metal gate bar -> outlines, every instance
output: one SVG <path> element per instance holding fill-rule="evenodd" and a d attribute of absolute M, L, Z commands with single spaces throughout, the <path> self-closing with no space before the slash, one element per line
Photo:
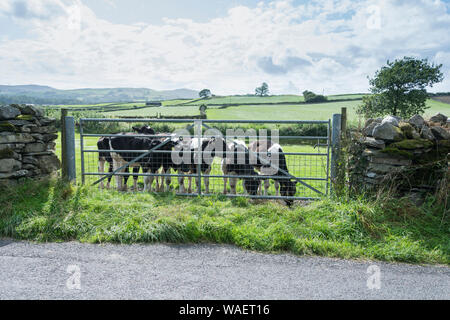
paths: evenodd
<path fill-rule="evenodd" d="M 91 121 L 112 122 L 145 123 L 191 123 L 186 129 L 190 130 L 195 126 L 196 129 L 194 139 L 198 139 L 199 145 L 201 147 L 201 126 L 208 128 L 210 127 L 205 123 L 236 124 L 251 124 L 255 123 L 262 124 L 327 124 L 327 136 L 279 136 L 279 139 L 318 140 L 327 140 L 327 144 L 317 143 L 316 147 L 327 146 L 327 153 L 287 152 L 282 152 L 287 156 L 311 156 L 326 157 L 326 178 L 304 177 L 297 177 L 270 164 L 274 168 L 287 175 L 286 177 L 276 175 L 276 179 L 294 179 L 301 184 L 318 194 L 324 195 L 324 193 L 302 181 L 325 181 L 325 195 L 329 192 L 330 149 L 331 141 L 331 121 L 313 120 L 309 121 L 295 120 L 284 120 L 280 121 L 270 120 L 265 121 L 261 120 L 209 120 L 175 119 L 97 119 L 93 118 L 87 119 L 80 119 L 80 135 L 82 179 L 83 185 L 85 182 L 85 176 L 103 176 L 93 184 L 97 184 L 110 176 L 132 176 L 143 177 L 147 176 L 164 177 L 197 177 L 197 191 L 200 193 L 186 194 L 187 195 L 201 195 L 201 177 L 216 178 L 254 178 L 254 176 L 236 175 L 205 175 L 200 172 L 201 162 L 198 161 L 197 174 L 163 174 L 159 173 L 151 174 L 119 173 L 119 171 L 138 161 L 150 153 L 168 153 L 174 151 L 156 150 L 168 142 L 173 135 L 133 135 L 133 137 L 149 137 L 168 138 L 151 150 L 118 150 L 122 152 L 141 154 L 131 161 L 110 173 L 97 173 L 85 171 L 85 153 L 111 152 L 114 150 L 95 150 L 85 149 L 83 137 L 113 137 L 124 136 L 120 134 L 85 134 L 83 131 L 83 122 Z M 278 199 L 298 199 L 306 200 L 318 199 L 311 197 L 297 197 L 257 196 L 246 195 L 244 196 L 253 198 Z M 259 138 L 259 136 L 235 136 L 232 138 Z M 202 150 L 198 147 L 197 154 L 197 159 L 202 158 Z M 275 178 L 272 176 L 261 176 L 257 176 L 262 180 Z M 227 194 L 226 196 L 232 197 L 245 195 L 238 195 Z M 250 153 L 255 154 L 255 153 L 249 150 L 241 153 Z M 256 157 L 264 162 L 257 153 Z M 247 127 L 245 130 L 252 129 Z"/>

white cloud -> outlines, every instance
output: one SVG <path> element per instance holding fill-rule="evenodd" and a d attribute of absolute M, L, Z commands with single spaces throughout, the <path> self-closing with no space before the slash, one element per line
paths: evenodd
<path fill-rule="evenodd" d="M 367 75 L 371 75 L 388 60 L 408 55 L 428 57 L 433 61 L 445 64 L 446 82 L 436 86 L 437 90 L 449 87 L 450 43 L 447 39 L 450 28 L 450 17 L 446 4 L 439 1 L 332 1 L 320 1 L 294 7 L 293 1 L 279 1 L 268 4 L 260 4 L 255 8 L 240 6 L 233 8 L 223 17 L 200 23 L 185 19 L 165 19 L 163 25 L 144 24 L 126 25 L 115 24 L 100 19 L 87 7 L 75 0 L 27 0 L 25 14 L 19 14 L 13 9 L 18 0 L 1 0 L 0 12 L 15 17 L 17 23 L 28 26 L 34 38 L 0 42 L 0 67 L 4 81 L 11 83 L 41 83 L 63 88 L 71 87 L 132 86 L 168 89 L 183 87 L 198 89 L 206 87 L 219 94 L 253 92 L 255 87 L 264 81 L 268 82 L 272 93 L 292 92 L 293 88 L 308 89 L 327 93 L 366 92 L 368 87 Z M 380 6 L 380 29 L 367 28 L 368 13 L 366 9 L 370 5 Z M 80 9 L 81 24 L 79 29 L 73 28 L 73 6 Z"/>

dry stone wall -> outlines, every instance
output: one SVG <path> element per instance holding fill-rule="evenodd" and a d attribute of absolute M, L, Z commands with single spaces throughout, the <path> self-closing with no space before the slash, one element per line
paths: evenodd
<path fill-rule="evenodd" d="M 31 105 L 10 105 L 6 106 L 0 106 L 0 186 L 15 184 L 23 178 L 43 178 L 48 177 L 56 172 L 60 167 L 60 161 L 54 152 L 56 144 L 55 141 L 58 137 L 55 124 L 56 120 L 51 118 L 45 117 L 42 109 Z"/>
<path fill-rule="evenodd" d="M 351 189 L 359 191 L 389 189 L 401 193 L 422 193 L 433 192 L 443 185 L 443 180 L 447 180 L 449 175 L 450 127 L 447 116 L 438 113 L 427 121 L 418 114 L 407 120 L 392 116 L 367 120 L 362 132 L 353 133 L 349 150 L 348 161 L 349 179 Z"/>

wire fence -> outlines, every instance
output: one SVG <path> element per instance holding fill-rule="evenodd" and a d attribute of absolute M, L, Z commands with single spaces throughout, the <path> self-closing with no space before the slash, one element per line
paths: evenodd
<path fill-rule="evenodd" d="M 308 200 L 317 199 L 329 192 L 330 147 L 331 121 L 256 121 L 231 120 L 152 119 L 80 119 L 81 172 L 83 183 L 100 185 L 117 189 L 117 180 L 126 181 L 126 189 L 141 192 L 147 184 L 147 191 L 158 192 L 174 192 L 181 195 L 200 195 L 225 194 L 230 197 L 243 196 L 253 198 L 296 200 Z M 131 134 L 133 138 L 156 139 L 161 142 L 153 149 L 135 150 L 126 145 L 119 149 L 99 149 L 97 145 L 98 138 L 111 138 L 130 137 L 130 133 L 105 134 L 100 132 L 87 134 L 83 133 L 83 124 L 93 121 L 141 123 L 150 126 L 163 123 L 174 125 L 192 134 L 191 141 L 197 142 L 197 146 L 211 138 L 206 133 L 212 129 L 222 132 L 228 127 L 238 133 L 231 136 L 223 135 L 223 139 L 227 145 L 240 145 L 246 147 L 232 151 L 226 149 L 222 154 L 217 153 L 209 165 L 202 160 L 209 155 L 208 151 L 198 147 L 191 149 L 193 162 L 186 166 L 183 162 L 177 166 L 173 163 L 174 156 L 181 153 L 175 145 L 165 149 L 161 145 L 176 140 L 177 136 L 174 132 L 156 133 L 155 135 Z M 285 167 L 281 167 L 279 160 L 274 164 L 267 159 L 269 152 L 249 149 L 250 142 L 259 140 L 278 141 L 281 148 L 280 154 L 285 160 Z M 278 132 L 281 127 L 288 125 L 317 125 L 317 133 L 306 136 L 287 135 L 277 136 L 272 132 Z M 119 165 L 113 166 L 113 160 L 104 162 L 104 168 L 99 168 L 99 156 L 107 154 L 121 156 L 125 170 L 117 170 Z M 226 159 L 242 155 L 244 159 L 254 156 L 255 162 L 243 161 L 241 166 L 234 166 L 233 172 L 228 172 L 230 167 Z M 145 171 L 142 164 L 150 166 L 154 159 L 160 159 L 169 169 L 163 170 L 164 165 L 156 170 Z M 246 132 L 254 126 L 255 130 L 250 134 L 238 134 L 244 132 L 235 130 L 240 125 L 245 125 Z M 275 170 L 268 175 L 261 165 Z M 326 126 L 326 136 L 320 133 L 324 131 L 319 126 Z M 287 192 L 285 186 L 287 181 L 292 181 Z M 258 186 L 255 193 L 255 182 Z"/>

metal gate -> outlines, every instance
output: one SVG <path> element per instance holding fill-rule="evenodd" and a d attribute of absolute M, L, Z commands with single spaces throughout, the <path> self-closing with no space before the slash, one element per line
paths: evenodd
<path fill-rule="evenodd" d="M 170 185 L 166 183 L 166 191 L 174 192 L 180 195 L 186 195 L 195 196 L 227 193 L 228 198 L 241 196 L 260 199 L 314 200 L 329 194 L 330 185 L 331 121 L 273 121 L 239 120 L 145 119 L 104 119 L 84 118 L 79 121 L 82 183 L 87 183 L 96 185 L 107 179 L 119 179 L 123 176 L 129 176 L 137 180 L 138 190 L 142 183 L 144 177 L 153 177 L 156 181 L 171 178 Z M 267 137 L 268 141 L 274 138 L 273 132 L 278 132 L 277 141 L 281 148 L 286 159 L 287 171 L 270 164 L 281 175 L 271 176 L 266 176 L 262 173 L 256 177 L 261 182 L 261 186 L 257 194 L 248 194 L 240 182 L 237 182 L 236 193 L 230 193 L 227 183 L 229 179 L 238 179 L 244 181 L 251 178 L 247 175 L 224 174 L 221 168 L 221 158 L 215 158 L 211 165 L 211 170 L 206 173 L 201 170 L 201 161 L 196 162 L 197 172 L 183 172 L 177 171 L 148 173 L 140 172 L 120 172 L 125 168 L 138 162 L 151 154 L 174 154 L 174 150 L 160 150 L 163 146 L 173 139 L 174 130 L 185 129 L 191 133 L 193 141 L 198 140 L 197 145 L 209 137 L 208 131 L 215 129 L 219 132 L 234 130 L 231 136 L 224 134 L 223 138 L 228 143 L 234 143 L 239 140 L 246 145 L 253 139 L 261 139 Z M 161 143 L 150 150 L 122 150 L 98 149 L 96 143 L 100 137 L 119 137 L 124 136 L 124 132 L 132 132 L 131 127 L 138 124 L 164 129 L 156 130 L 158 135 L 150 135 L 134 134 L 133 137 L 143 137 L 160 139 Z M 123 152 L 135 154 L 132 158 L 126 159 L 127 163 L 120 168 L 116 168 L 111 172 L 98 172 L 98 157 L 100 152 Z M 99 133 L 90 131 L 86 134 L 86 128 L 89 122 L 112 123 L 121 125 L 119 134 Z M 279 192 L 279 182 L 288 179 L 295 183 L 295 194 L 287 196 Z M 194 187 L 186 192 L 180 192 L 180 186 L 184 179 L 195 180 Z M 194 151 L 196 159 L 203 159 L 204 153 L 201 147 Z M 260 155 L 248 150 L 242 151 L 249 154 L 264 162 Z M 297 132 L 305 132 L 302 128 L 308 128 L 308 135 L 298 135 Z M 263 188 L 264 181 L 269 181 L 268 189 Z M 270 132 L 266 136 L 260 132 Z M 278 191 L 276 187 L 278 181 Z"/>

